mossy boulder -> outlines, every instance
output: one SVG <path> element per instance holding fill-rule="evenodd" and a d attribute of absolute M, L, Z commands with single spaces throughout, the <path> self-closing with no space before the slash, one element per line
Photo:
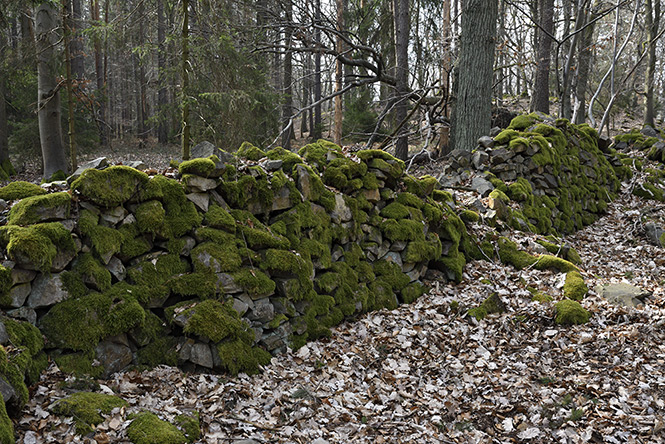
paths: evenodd
<path fill-rule="evenodd" d="M 47 191 L 38 185 L 24 181 L 13 181 L 0 189 L 0 198 L 9 201 L 18 200 L 34 196 L 43 195 L 47 193 Z"/>
<path fill-rule="evenodd" d="M 43 195 L 37 195 L 23 199 L 16 203 L 9 212 L 8 224 L 13 225 L 28 225 L 43 222 L 66 219 L 69 217 L 71 208 L 71 196 L 65 192 Z"/>
<path fill-rule="evenodd" d="M 574 325 L 583 324 L 589 321 L 590 317 L 590 313 L 582 307 L 582 306 L 579 302 L 569 299 L 565 299 L 555 304 L 555 309 L 556 313 L 555 320 L 555 324 L 566 325 Z"/>
<path fill-rule="evenodd" d="M 144 173 L 133 168 L 125 166 L 112 166 L 103 170 L 91 169 L 85 170 L 82 175 L 71 184 L 71 190 L 86 199 L 101 207 L 110 208 L 123 204 L 137 195 L 141 189 L 149 181 L 149 177 Z"/>
<path fill-rule="evenodd" d="M 569 271 L 566 275 L 565 283 L 563 289 L 563 293 L 566 298 L 577 301 L 581 301 L 585 297 L 588 292 L 588 288 L 585 283 L 580 273 L 576 271 Z"/>
<path fill-rule="evenodd" d="M 127 429 L 127 436 L 130 441 L 135 444 L 184 444 L 189 442 L 183 432 L 174 425 L 166 421 L 159 419 L 159 417 L 153 413 L 145 411 L 133 416 L 132 421 Z"/>
<path fill-rule="evenodd" d="M 0 399 L 0 444 L 12 444 L 16 443 L 14 435 L 13 424 L 11 420 L 8 415 L 5 404 L 4 400 Z"/>
<path fill-rule="evenodd" d="M 108 415 L 116 408 L 126 407 L 130 404 L 116 396 L 106 394 L 89 392 L 78 392 L 56 402 L 51 408 L 54 413 L 61 416 L 72 416 L 76 425 L 76 432 L 80 435 L 86 435 L 93 431 L 93 426 L 103 422 L 104 418 L 103 415 Z"/>
<path fill-rule="evenodd" d="M 25 227 L 14 225 L 7 225 L 0 228 L 0 245 L 6 249 L 9 258 L 25 268 L 49 272 L 57 255 L 62 254 L 72 255 L 75 251 L 76 247 L 70 232 L 60 222 L 51 222 L 32 225 Z"/>
<path fill-rule="evenodd" d="M 506 311 L 506 308 L 504 303 L 498 295 L 499 294 L 494 293 L 484 300 L 480 306 L 470 309 L 467 314 L 474 317 L 476 320 L 480 320 L 484 319 L 487 315 L 492 314 L 502 313 Z"/>

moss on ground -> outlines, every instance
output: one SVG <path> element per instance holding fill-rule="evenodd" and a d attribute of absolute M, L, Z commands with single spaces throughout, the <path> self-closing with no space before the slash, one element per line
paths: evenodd
<path fill-rule="evenodd" d="M 563 293 L 565 297 L 572 300 L 579 301 L 583 300 L 588 292 L 588 288 L 585 283 L 580 273 L 576 271 L 569 271 L 566 275 L 565 283 L 563 289 Z"/>
<path fill-rule="evenodd" d="M 579 302 L 569 299 L 565 299 L 555 304 L 555 309 L 556 313 L 555 320 L 555 324 L 566 325 L 574 325 L 583 324 L 589 321 L 590 317 L 590 313 L 582 307 L 582 306 Z"/>
<path fill-rule="evenodd" d="M 143 411 L 130 418 L 132 421 L 127 428 L 127 436 L 132 443 L 137 444 L 184 444 L 189 442 L 186 436 L 174 425 L 166 421 L 161 420 L 158 416 L 151 412 Z"/>
<path fill-rule="evenodd" d="M 114 408 L 125 407 L 129 405 L 126 401 L 116 396 L 99 393 L 85 392 L 78 392 L 58 401 L 53 405 L 52 409 L 55 414 L 63 416 L 72 416 L 76 425 L 77 434 L 85 435 L 93 431 L 92 426 L 101 423 L 104 419 L 102 415 L 109 415 Z"/>
<path fill-rule="evenodd" d="M 473 316 L 476 320 L 480 320 L 484 319 L 487 315 L 501 313 L 505 312 L 505 305 L 501 299 L 498 294 L 494 293 L 484 300 L 480 306 L 473 308 L 468 311 L 468 316 Z"/>

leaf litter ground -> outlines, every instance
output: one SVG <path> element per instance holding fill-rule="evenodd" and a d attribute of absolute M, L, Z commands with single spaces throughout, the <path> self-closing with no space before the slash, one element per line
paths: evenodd
<path fill-rule="evenodd" d="M 566 239 L 582 255 L 582 273 L 591 291 L 582 305 L 593 314 L 588 325 L 565 327 L 554 324 L 554 304 L 533 302 L 527 286 L 534 287 L 560 300 L 564 275 L 528 269 L 519 271 L 497 262 L 477 261 L 466 265 L 463 283 L 454 284 L 432 279 L 429 292 L 413 304 L 390 311 L 373 312 L 335 328 L 330 338 L 312 343 L 273 359 L 260 375 L 229 378 L 222 375 L 185 374 L 176 368 L 162 366 L 148 371 L 119 373 L 109 380 L 99 381 L 101 391 L 116 393 L 131 404 L 128 408 L 116 409 L 87 437 L 75 437 L 73 418 L 59 417 L 49 410 L 53 403 L 68 394 L 66 379 L 54 365 L 44 374 L 16 426 L 20 443 L 127 443 L 128 414 L 148 409 L 168 421 L 183 413 L 199 412 L 201 421 L 202 441 L 206 443 L 465 443 L 558 442 L 656 443 L 665 441 L 665 250 L 647 244 L 640 219 L 648 207 L 652 216 L 664 218 L 665 210 L 626 193 L 610 205 L 606 216 L 593 225 Z M 593 291 L 598 284 L 627 281 L 654 293 L 642 307 L 629 308 L 610 305 Z M 506 303 L 507 312 L 477 321 L 464 314 L 494 292 Z M 509 235 L 524 249 L 536 248 L 533 235 L 513 232 Z M 459 193 L 460 200 L 476 198 L 470 193 Z"/>

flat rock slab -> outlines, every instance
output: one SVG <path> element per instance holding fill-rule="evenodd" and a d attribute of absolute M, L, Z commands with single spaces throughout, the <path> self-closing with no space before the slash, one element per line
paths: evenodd
<path fill-rule="evenodd" d="M 596 292 L 602 297 L 612 304 L 630 307 L 636 307 L 643 304 L 645 299 L 651 296 L 651 292 L 645 290 L 627 283 L 614 283 L 597 287 Z"/>

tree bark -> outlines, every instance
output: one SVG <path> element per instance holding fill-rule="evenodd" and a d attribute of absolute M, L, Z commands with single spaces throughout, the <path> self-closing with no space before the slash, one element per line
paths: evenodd
<path fill-rule="evenodd" d="M 67 17 L 70 13 L 70 5 L 67 0 L 63 0 L 63 28 L 65 56 L 66 88 L 67 93 L 68 113 L 68 139 L 71 171 L 75 171 L 77 167 L 77 159 L 75 137 L 74 95 L 73 90 L 73 62 L 71 46 L 72 42 L 72 29 L 69 25 L 73 22 Z"/>
<path fill-rule="evenodd" d="M 398 101 L 395 107 L 395 116 L 396 124 L 401 126 L 398 131 L 395 152 L 396 157 L 402 160 L 406 160 L 408 153 L 408 125 L 402 122 L 407 118 L 408 99 L 407 101 L 408 89 L 408 75 L 409 71 L 408 58 L 409 28 L 409 0 L 393 0 L 394 10 L 395 46 L 396 68 L 395 66 L 396 89 L 396 100 Z"/>
<path fill-rule="evenodd" d="M 146 121 L 148 117 L 147 108 L 146 85 L 145 67 L 139 51 L 136 55 L 138 92 L 137 103 L 138 107 L 137 111 L 138 135 L 142 140 L 148 137 L 146 129 Z M 138 20 L 138 44 L 139 48 L 142 48 L 145 42 L 144 21 L 144 2 L 140 2 L 137 8 Z"/>
<path fill-rule="evenodd" d="M 322 110 L 320 101 L 322 96 L 321 87 L 321 53 L 316 51 L 314 59 L 314 102 L 318 104 L 314 108 L 314 124 L 311 133 L 311 139 L 316 140 L 321 138 L 322 134 Z M 319 25 L 321 17 L 321 0 L 315 0 L 315 22 Z M 321 43 L 321 32 L 318 26 L 315 30 L 314 37 L 317 45 Z"/>
<path fill-rule="evenodd" d="M 645 22 L 647 33 L 647 43 L 648 58 L 647 62 L 644 88 L 645 92 L 645 100 L 644 125 L 655 127 L 654 97 L 655 83 L 656 55 L 656 40 L 660 25 L 660 17 L 661 9 L 660 0 L 646 0 Z"/>
<path fill-rule="evenodd" d="M 182 40 L 182 47 L 181 74 L 182 78 L 181 93 L 182 122 L 182 133 L 181 140 L 182 156 L 183 160 L 189 160 L 190 156 L 190 136 L 189 113 L 189 97 L 188 93 L 189 83 L 188 73 L 189 53 L 189 13 L 188 8 L 189 4 L 189 0 L 183 0 L 182 5 L 183 20 L 181 36 Z"/>
<path fill-rule="evenodd" d="M 343 105 L 343 98 L 341 94 L 334 97 L 334 123 L 333 140 L 335 144 L 342 145 L 342 140 Z M 342 62 L 339 58 L 336 60 L 335 81 L 335 92 L 342 91 L 343 85 L 344 67 Z M 337 12 L 337 31 L 340 33 L 344 32 L 344 18 L 345 0 L 336 0 Z M 338 36 L 336 43 L 336 50 L 338 54 L 344 53 L 344 43 L 342 38 Z"/>
<path fill-rule="evenodd" d="M 108 145 L 109 140 L 106 122 L 106 111 L 108 98 L 106 94 L 104 68 L 102 50 L 102 42 L 100 38 L 96 37 L 93 42 L 93 46 L 95 66 L 96 96 L 97 100 L 97 124 L 100 141 L 100 145 L 104 147 Z M 95 26 L 101 26 L 100 7 L 99 0 L 91 0 L 91 18 Z"/>
<path fill-rule="evenodd" d="M 551 59 L 551 53 L 553 26 L 553 16 L 554 0 L 540 0 L 539 5 L 539 23 L 540 25 L 538 42 L 537 65 L 534 86 L 534 90 L 530 107 L 531 111 L 539 111 L 549 115 L 549 78 Z"/>
<path fill-rule="evenodd" d="M 284 100 L 282 110 L 282 127 L 287 128 L 282 134 L 282 147 L 288 150 L 291 149 L 291 142 L 294 132 L 293 123 L 291 120 L 293 109 L 293 89 L 292 80 L 293 76 L 292 59 L 292 53 L 290 49 L 287 49 L 284 57 L 283 66 Z M 285 5 L 286 21 L 291 23 L 292 19 L 292 0 L 287 0 Z M 285 30 L 285 37 L 286 47 L 290 48 L 292 43 L 292 28 L 288 26 Z"/>
<path fill-rule="evenodd" d="M 158 0 L 157 4 L 158 24 L 158 77 L 159 81 L 158 100 L 158 104 L 159 122 L 157 134 L 158 138 L 158 142 L 164 144 L 168 142 L 168 128 L 167 130 L 165 111 L 168 104 L 168 96 L 164 80 L 164 76 L 166 69 L 166 57 L 165 52 L 166 28 L 164 10 L 164 0 Z"/>
<path fill-rule="evenodd" d="M 73 79 L 84 79 L 85 75 L 84 64 L 84 54 L 82 37 L 79 32 L 81 27 L 81 19 L 82 15 L 81 10 L 81 0 L 70 0 L 71 4 L 71 8 L 68 8 L 68 12 L 71 11 L 71 15 L 69 18 L 70 37 L 71 71 Z"/>
<path fill-rule="evenodd" d="M 0 64 L 0 164 L 9 158 L 8 145 L 8 131 L 5 96 L 6 92 L 6 76 L 3 70 L 3 64 Z M 0 32 L 0 60 L 4 60 L 6 46 L 6 42 L 4 33 Z"/>
<path fill-rule="evenodd" d="M 60 101 L 56 76 L 57 71 L 54 50 L 56 39 L 57 20 L 58 14 L 50 3 L 45 2 L 37 6 L 35 14 L 36 26 L 36 38 L 38 81 L 38 117 L 41 149 L 43 160 L 43 177 L 48 180 L 58 171 L 69 172 L 63 143 L 60 116 Z"/>
<path fill-rule="evenodd" d="M 593 56 L 592 50 L 594 29 L 594 25 L 590 23 L 582 32 L 581 38 L 579 42 L 578 57 L 578 66 L 575 89 L 575 101 L 572 119 L 574 123 L 581 124 L 585 122 L 586 118 L 586 94 L 589 75 L 591 64 L 591 60 Z M 589 15 L 590 10 L 586 9 L 584 15 L 584 24 L 588 23 L 595 17 Z"/>
<path fill-rule="evenodd" d="M 493 68 L 498 4 L 497 0 L 467 0 L 464 6 L 462 14 L 462 26 L 458 67 L 456 79 L 456 92 L 455 103 L 452 120 L 452 138 L 451 143 L 454 149 L 459 149 L 470 151 L 475 148 L 479 137 L 488 134 L 491 124 L 491 107 Z"/>

